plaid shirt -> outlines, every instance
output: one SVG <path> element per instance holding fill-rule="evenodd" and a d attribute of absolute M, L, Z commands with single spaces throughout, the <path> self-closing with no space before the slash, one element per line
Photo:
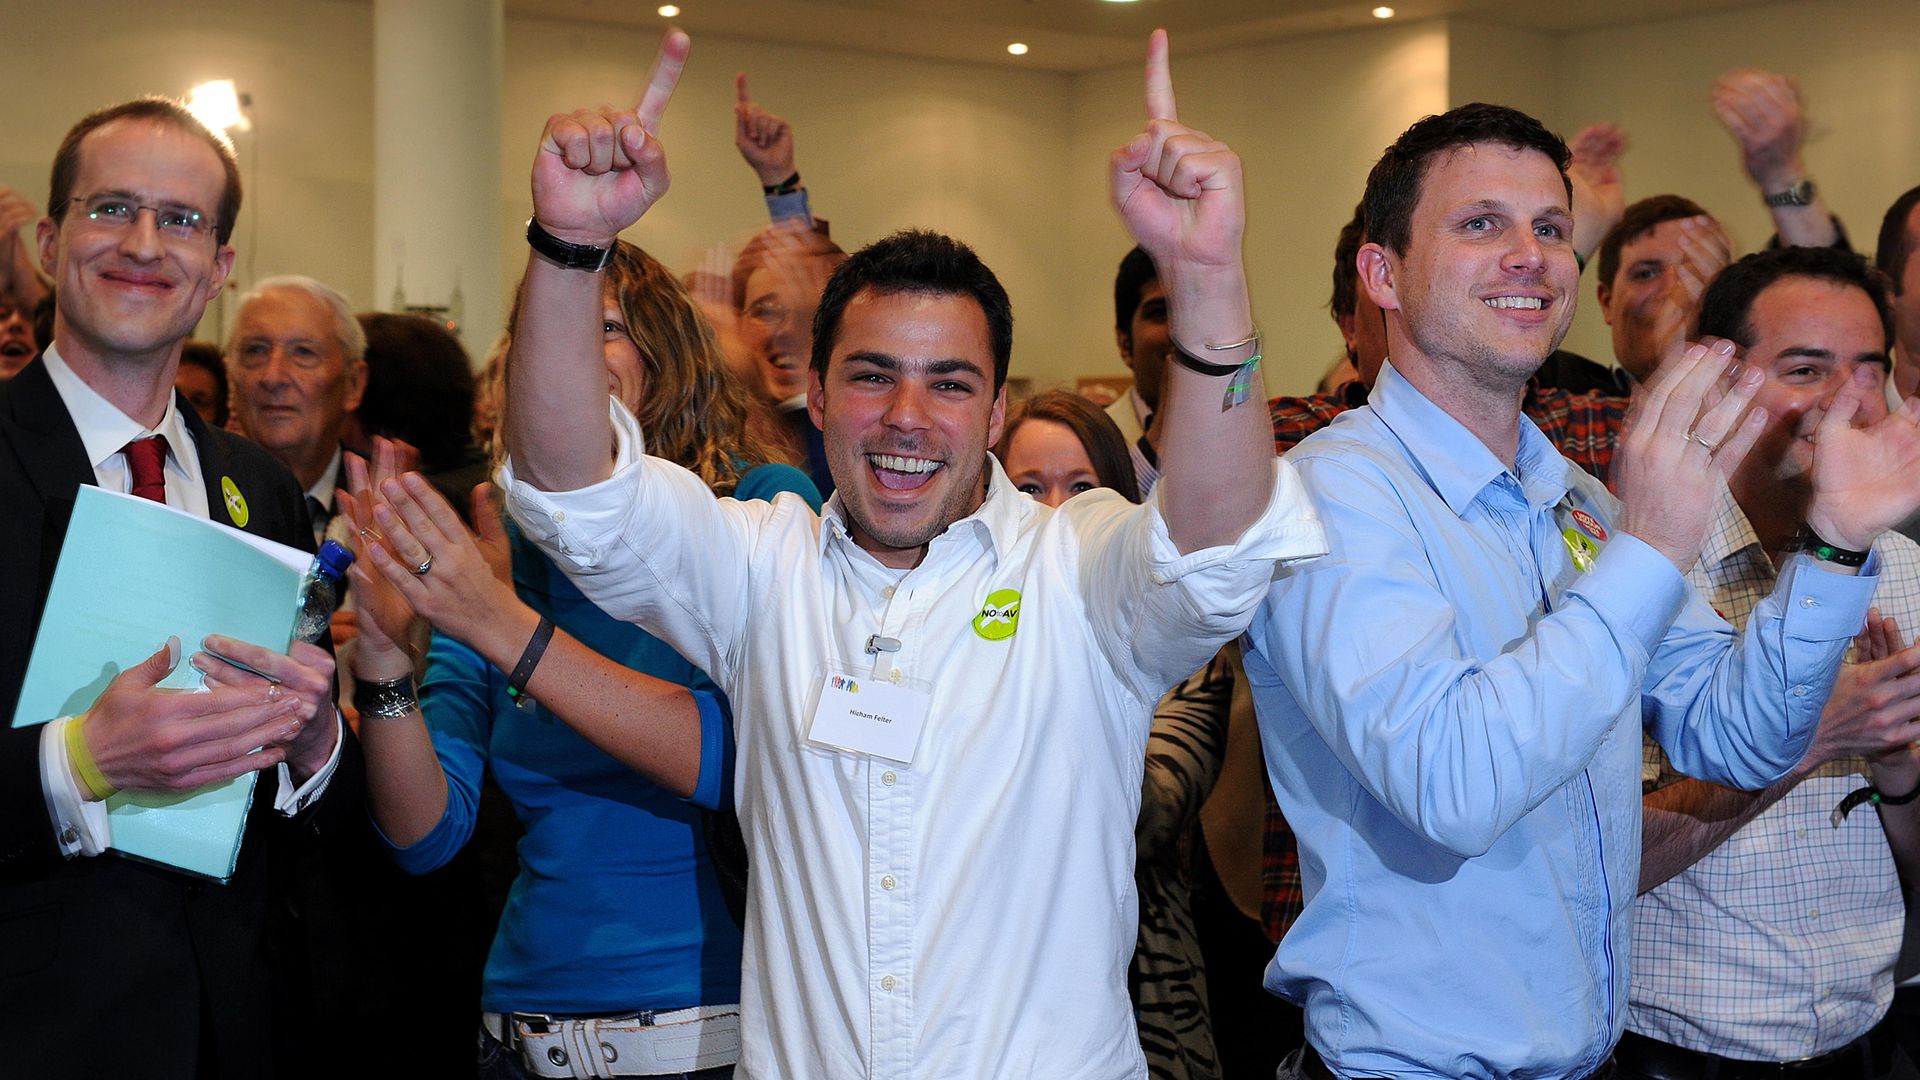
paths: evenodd
<path fill-rule="evenodd" d="M 1893 992 L 1893 968 L 1903 940 L 1904 907 L 1898 876 L 1879 817 L 1870 805 L 1859 807 L 1837 827 L 1828 816 L 1847 793 L 1864 785 L 1865 761 L 1853 756 L 1828 763 L 1677 876 L 1638 898 L 1633 909 L 1629 1030 L 1695 1051 L 1739 1059 L 1785 1061 L 1827 1053 L 1859 1037 L 1886 1015 Z M 1737 628 L 1744 627 L 1753 608 L 1775 588 L 1776 572 L 1743 511 L 1723 488 L 1710 534 L 1688 582 Z M 1874 603 L 1907 633 L 1920 624 L 1920 546 L 1890 531 L 1873 544 L 1881 562 Z M 1642 783 L 1652 791 L 1683 780 L 1652 740 L 1645 741 Z"/>
<path fill-rule="evenodd" d="M 1521 409 L 1565 456 L 1602 481 L 1607 481 L 1619 432 L 1629 400 L 1592 392 L 1579 395 L 1529 382 Z M 1304 903 L 1295 839 L 1279 809 L 1269 786 L 1266 792 L 1262 869 L 1263 877 L 1262 922 L 1267 936 L 1277 944 L 1300 912 Z M 1268 404 L 1277 453 L 1283 454 L 1346 411 L 1366 405 L 1366 388 L 1354 381 L 1332 394 L 1274 398 Z"/>

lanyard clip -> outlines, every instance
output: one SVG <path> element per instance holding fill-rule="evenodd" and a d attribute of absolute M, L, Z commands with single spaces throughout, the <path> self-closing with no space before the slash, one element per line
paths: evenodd
<path fill-rule="evenodd" d="M 872 655 L 884 652 L 898 652 L 901 648 L 901 643 L 899 639 L 873 634 L 867 639 L 864 650 L 867 654 Z"/>

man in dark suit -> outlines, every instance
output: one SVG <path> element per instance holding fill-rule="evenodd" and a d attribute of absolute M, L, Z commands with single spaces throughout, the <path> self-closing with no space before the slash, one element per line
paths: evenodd
<path fill-rule="evenodd" d="M 227 1078 L 270 1075 L 276 983 L 270 913 L 286 910 L 280 862 L 291 838 L 320 825 L 320 814 L 342 812 L 339 795 L 320 804 L 340 757 L 343 734 L 331 700 L 332 660 L 323 649 L 300 643 L 287 655 L 223 640 L 218 649 L 279 680 L 275 685 L 200 653 L 192 661 L 211 675 L 209 693 L 160 690 L 153 685 L 183 658 L 177 646 L 122 672 L 86 713 L 24 728 L 0 727 L 0 1074 Z M 55 157 L 49 213 L 36 230 L 41 264 L 55 279 L 58 306 L 51 346 L 0 390 L 0 647 L 0 721 L 10 721 L 78 486 L 93 483 L 157 500 L 311 550 L 311 533 L 300 490 L 285 469 L 257 447 L 205 425 L 172 389 L 182 343 L 233 266 L 229 240 L 241 196 L 232 147 L 172 101 L 145 99 L 93 113 L 70 131 Z M 111 837 L 102 799 L 113 790 L 185 791 L 256 769 L 261 773 L 235 876 L 224 886 L 104 853 Z"/>

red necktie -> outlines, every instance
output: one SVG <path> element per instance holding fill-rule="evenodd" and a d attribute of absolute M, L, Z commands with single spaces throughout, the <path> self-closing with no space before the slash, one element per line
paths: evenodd
<path fill-rule="evenodd" d="M 124 450 L 132 477 L 132 495 L 162 503 L 166 502 L 165 482 L 163 468 L 167 447 L 165 436 L 157 435 L 150 438 L 139 439 L 129 443 Z"/>

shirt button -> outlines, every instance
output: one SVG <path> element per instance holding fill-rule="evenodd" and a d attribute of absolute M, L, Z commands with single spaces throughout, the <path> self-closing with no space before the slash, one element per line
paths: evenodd
<path fill-rule="evenodd" d="M 1818 606 L 1818 602 L 1813 596 L 1807 596 L 1802 598 L 1800 602 L 1802 607 L 1806 609 L 1812 609 Z"/>
<path fill-rule="evenodd" d="M 75 845 L 79 843 L 79 838 L 76 830 L 71 825 L 67 825 L 60 834 L 61 840 L 64 845 Z"/>
<path fill-rule="evenodd" d="M 896 983 L 895 978 L 890 975 L 886 975 L 880 981 L 880 985 L 883 990 L 891 992 L 895 987 Z"/>
<path fill-rule="evenodd" d="M 886 786 L 893 786 L 897 780 L 897 774 L 893 771 L 889 770 L 884 772 L 881 777 L 881 782 Z"/>
<path fill-rule="evenodd" d="M 880 880 L 881 887 L 885 890 L 891 891 L 896 888 L 898 882 L 894 876 L 889 874 L 883 876 Z"/>
<path fill-rule="evenodd" d="M 1810 909 L 1808 914 L 1810 919 L 1817 919 L 1820 917 L 1820 913 L 1819 909 L 1816 908 Z"/>
<path fill-rule="evenodd" d="M 899 684 L 903 681 L 904 675 L 900 668 L 892 668 L 887 677 L 890 682 L 894 684 Z"/>
<path fill-rule="evenodd" d="M 1792 692 L 1794 697 L 1803 698 L 1808 695 L 1808 688 L 1804 685 L 1799 685 L 1794 687 Z"/>
<path fill-rule="evenodd" d="M 557 524 L 565 521 L 567 517 L 567 513 L 563 510 L 554 512 L 552 518 Z"/>
<path fill-rule="evenodd" d="M 886 586 L 881 591 L 881 595 L 883 599 L 892 599 L 895 594 L 895 586 Z"/>

